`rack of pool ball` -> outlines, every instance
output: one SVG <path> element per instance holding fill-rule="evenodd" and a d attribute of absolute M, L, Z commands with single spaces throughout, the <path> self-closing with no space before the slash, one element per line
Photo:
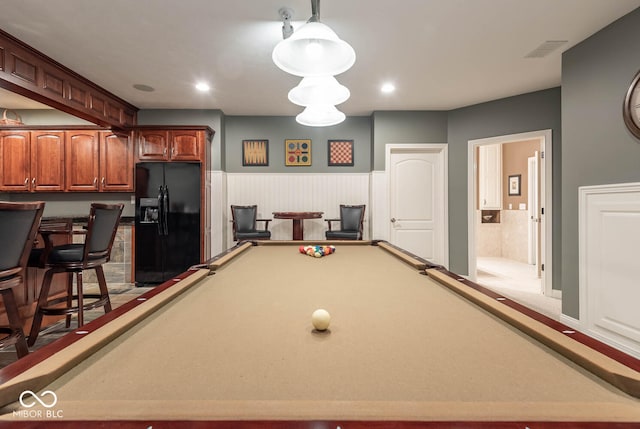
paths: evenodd
<path fill-rule="evenodd" d="M 320 257 L 331 254 L 335 252 L 335 246 L 331 245 L 309 245 L 305 246 L 300 246 L 299 249 L 300 253 L 306 254 L 310 256 L 316 257 Z"/>

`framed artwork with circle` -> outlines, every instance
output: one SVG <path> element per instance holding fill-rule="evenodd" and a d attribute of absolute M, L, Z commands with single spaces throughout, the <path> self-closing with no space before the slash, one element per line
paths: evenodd
<path fill-rule="evenodd" d="M 285 139 L 285 166 L 311 166 L 311 139 Z"/>

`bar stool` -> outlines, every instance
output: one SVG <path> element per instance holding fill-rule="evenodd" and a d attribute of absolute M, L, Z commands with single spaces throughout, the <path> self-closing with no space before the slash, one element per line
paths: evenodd
<path fill-rule="evenodd" d="M 100 307 L 104 307 L 105 314 L 112 310 L 107 286 L 102 265 L 109 261 L 112 248 L 124 205 L 120 204 L 108 204 L 92 203 L 88 223 L 86 230 L 75 231 L 71 233 L 86 235 L 84 243 L 76 244 L 68 244 L 56 246 L 46 245 L 46 254 L 42 258 L 47 269 L 43 281 L 33 321 L 28 339 L 28 345 L 31 346 L 35 343 L 41 327 L 43 316 L 48 315 L 67 315 L 67 327 L 72 314 L 77 314 L 79 328 L 84 325 L 84 311 Z M 69 278 L 66 296 L 50 300 L 49 295 L 53 275 L 60 273 L 75 273 L 76 281 L 76 291 L 74 295 L 72 277 Z M 97 276 L 100 294 L 84 294 L 82 274 L 86 269 L 94 269 Z M 85 299 L 91 300 L 85 303 Z"/>
<path fill-rule="evenodd" d="M 0 340 L 0 346 L 15 345 L 18 358 L 28 355 L 28 350 L 17 304 L 13 289 L 23 284 L 26 266 L 33 243 L 36 237 L 45 204 L 44 202 L 18 203 L 0 202 L 0 290 L 9 323 L 9 327 L 0 327 L 0 333 L 7 335 Z"/>

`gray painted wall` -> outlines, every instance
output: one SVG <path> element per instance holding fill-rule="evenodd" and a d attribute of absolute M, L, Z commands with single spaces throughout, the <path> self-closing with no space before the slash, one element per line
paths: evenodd
<path fill-rule="evenodd" d="M 22 117 L 22 122 L 26 125 L 96 125 L 92 123 L 58 110 L 52 109 L 27 109 L 15 111 Z"/>
<path fill-rule="evenodd" d="M 578 264 L 578 190 L 579 186 L 635 182 L 640 181 L 640 143 L 627 129 L 622 118 L 622 106 L 626 91 L 633 77 L 640 68 L 638 49 L 640 42 L 640 8 L 632 12 L 563 54 L 562 97 L 562 125 L 563 141 L 562 154 L 562 267 L 563 313 L 575 318 L 579 317 Z"/>
<path fill-rule="evenodd" d="M 340 173 L 358 173 L 371 171 L 371 129 L 369 117 L 349 117 L 341 124 L 329 127 L 309 127 L 300 125 L 296 122 L 294 117 L 270 116 L 227 116 L 225 120 L 226 132 L 225 138 L 226 160 L 226 171 L 232 173 L 242 172 L 259 173 L 325 173 L 329 172 Z M 243 167 L 242 162 L 242 141 L 248 139 L 269 139 L 269 167 Z M 311 166 L 301 166 L 297 167 L 285 166 L 285 150 L 284 143 L 285 139 L 312 139 L 312 153 Z M 329 139 L 354 140 L 354 166 L 329 167 L 327 149 Z"/>
<path fill-rule="evenodd" d="M 373 170 L 382 172 L 385 168 L 385 145 L 391 143 L 447 143 L 447 112 L 433 111 L 379 111 L 373 113 L 373 142 L 372 146 L 373 158 Z"/>

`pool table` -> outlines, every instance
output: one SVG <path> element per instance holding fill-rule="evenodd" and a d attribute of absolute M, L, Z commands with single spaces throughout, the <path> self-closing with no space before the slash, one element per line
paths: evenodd
<path fill-rule="evenodd" d="M 335 253 L 316 258 L 299 252 L 300 245 L 319 243 L 269 241 L 242 243 L 206 263 L 196 267 L 0 371 L 0 425 L 10 422 L 18 427 L 52 427 L 79 428 L 115 426 L 121 428 L 338 428 L 454 428 L 638 427 L 640 420 L 640 361 L 601 344 L 388 243 L 377 241 L 334 242 Z M 321 307 L 332 315 L 328 331 L 313 330 L 311 313 Z"/>

